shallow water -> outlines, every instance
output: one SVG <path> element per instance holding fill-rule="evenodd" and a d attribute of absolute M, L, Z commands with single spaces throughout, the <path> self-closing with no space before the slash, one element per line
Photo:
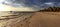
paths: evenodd
<path fill-rule="evenodd" d="M 22 13 L 18 12 L 13 12 L 13 13 L 6 11 L 8 12 L 0 12 L 0 27 L 4 27 L 4 26 L 8 27 L 8 26 L 16 24 L 16 23 L 21 21 L 27 18 L 28 18 L 33 15 L 32 11 L 31 13 L 27 12 L 20 12 Z"/>

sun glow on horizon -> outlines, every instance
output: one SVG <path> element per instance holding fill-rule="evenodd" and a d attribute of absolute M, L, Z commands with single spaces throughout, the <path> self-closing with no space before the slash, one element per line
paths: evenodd
<path fill-rule="evenodd" d="M 35 10 L 31 7 L 25 7 L 21 5 L 23 7 L 14 7 L 10 5 L 2 4 L 3 1 L 6 1 L 4 0 L 0 0 L 0 11 L 37 11 Z"/>
<path fill-rule="evenodd" d="M 31 8 L 29 7 L 15 7 L 7 5 L 1 4 L 0 5 L 0 11 L 35 11 Z"/>

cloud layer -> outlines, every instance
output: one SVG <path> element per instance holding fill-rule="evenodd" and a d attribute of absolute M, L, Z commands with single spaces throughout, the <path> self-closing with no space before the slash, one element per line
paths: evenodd
<path fill-rule="evenodd" d="M 41 8 L 44 8 L 56 6 L 60 6 L 60 0 L 1 0 L 0 2 L 2 2 L 2 4 L 9 5 L 13 7 L 23 7 L 23 8 L 27 7 L 28 8 L 32 8 L 32 10 L 41 10 Z M 17 9 L 18 9 L 19 8 L 17 8 Z"/>
<path fill-rule="evenodd" d="M 26 6 L 31 7 L 36 7 L 47 6 L 53 6 L 57 5 L 57 7 L 60 3 L 59 1 L 60 1 L 60 0 L 5 0 L 3 3 L 5 3 L 5 4 L 17 7 L 25 7 L 23 6 L 28 7 Z"/>

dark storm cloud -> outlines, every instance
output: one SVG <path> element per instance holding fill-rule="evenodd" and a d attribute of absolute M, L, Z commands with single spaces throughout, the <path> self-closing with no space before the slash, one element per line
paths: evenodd
<path fill-rule="evenodd" d="M 40 7 L 38 8 L 43 7 L 49 7 L 56 6 L 60 6 L 59 3 L 60 5 L 60 0 L 27 0 L 25 4 L 30 7 L 34 7 L 36 8 Z"/>

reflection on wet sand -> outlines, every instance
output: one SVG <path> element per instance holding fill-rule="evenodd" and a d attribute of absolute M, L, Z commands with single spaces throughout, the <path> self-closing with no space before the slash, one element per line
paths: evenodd
<path fill-rule="evenodd" d="M 26 18 L 30 17 L 33 13 L 32 11 L 31 13 L 25 12 L 18 12 L 20 13 L 16 12 L 17 13 L 13 12 L 15 13 L 5 12 L 0 12 L 0 27 L 4 26 L 2 27 L 6 26 L 6 27 L 16 24 L 16 23 L 21 21 L 25 19 Z M 2 15 L 2 13 L 3 13 L 3 14 Z M 6 14 L 5 15 L 5 13 L 6 13 Z"/>

